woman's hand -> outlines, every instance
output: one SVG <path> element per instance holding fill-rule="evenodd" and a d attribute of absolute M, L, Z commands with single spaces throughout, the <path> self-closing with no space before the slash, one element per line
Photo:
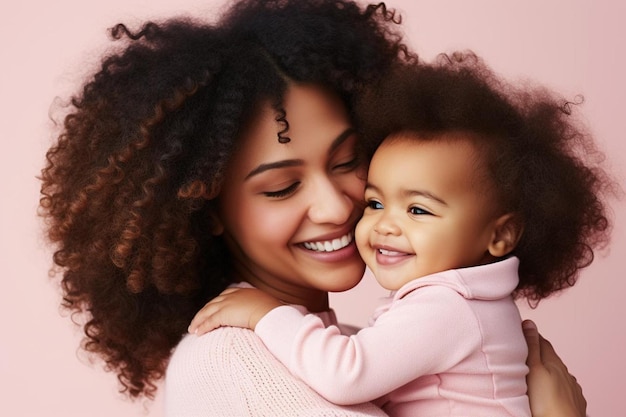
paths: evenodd
<path fill-rule="evenodd" d="M 539 334 L 535 323 L 526 319 L 523 323 L 523 330 L 529 350 L 527 362 L 529 373 L 527 377 L 528 393 L 533 417 L 585 417 L 587 404 L 582 392 L 582 388 L 577 382 L 575 377 L 569 373 L 567 368 L 555 351 L 550 342 L 545 339 Z"/>
<path fill-rule="evenodd" d="M 216 328 L 224 326 L 229 326 L 246 328 L 254 330 L 260 319 L 273 309 L 284 304 L 279 300 L 258 289 L 246 288 L 230 288 L 223 291 L 221 294 L 210 301 L 197 313 L 190 324 L 188 331 L 199 335 L 206 333 Z"/>

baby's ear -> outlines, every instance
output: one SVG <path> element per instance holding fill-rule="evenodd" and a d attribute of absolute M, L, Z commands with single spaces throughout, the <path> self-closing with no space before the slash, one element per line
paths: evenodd
<path fill-rule="evenodd" d="M 523 231 L 523 223 L 517 214 L 513 213 L 508 213 L 501 216 L 496 220 L 491 241 L 488 247 L 488 250 L 491 255 L 495 257 L 502 257 L 514 250 L 522 235 Z"/>

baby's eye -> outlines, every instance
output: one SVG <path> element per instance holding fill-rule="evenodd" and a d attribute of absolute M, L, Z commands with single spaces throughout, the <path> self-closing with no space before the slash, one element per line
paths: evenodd
<path fill-rule="evenodd" d="M 419 207 L 415 207 L 415 206 L 409 208 L 409 212 L 413 215 L 431 215 L 432 213 Z"/>
<path fill-rule="evenodd" d="M 270 198 L 283 198 L 288 196 L 292 194 L 296 191 L 300 184 L 300 183 L 301 182 L 297 181 L 285 188 L 277 191 L 267 191 L 263 192 L 263 195 Z"/>
<path fill-rule="evenodd" d="M 367 202 L 367 208 L 378 210 L 383 209 L 383 204 L 375 200 L 370 200 L 368 201 Z"/>

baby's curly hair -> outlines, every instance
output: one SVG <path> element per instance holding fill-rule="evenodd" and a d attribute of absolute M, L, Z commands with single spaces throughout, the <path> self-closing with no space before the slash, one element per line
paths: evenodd
<path fill-rule="evenodd" d="M 515 86 L 500 78 L 474 54 L 466 51 L 440 55 L 432 64 L 411 64 L 398 67 L 389 76 L 370 87 L 356 106 L 356 113 L 362 133 L 360 145 L 370 157 L 383 139 L 391 135 L 414 134 L 424 140 L 437 140 L 445 133 L 460 132 L 475 143 L 487 168 L 486 176 L 503 211 L 518 213 L 523 224 L 523 234 L 512 254 L 520 259 L 519 275 L 520 281 L 513 296 L 525 297 L 533 307 L 542 299 L 575 284 L 581 269 L 589 265 L 594 259 L 594 251 L 608 244 L 611 229 L 604 197 L 619 189 L 601 165 L 604 157 L 594 144 L 591 135 L 573 116 L 575 103 L 564 100 L 551 91 L 525 83 Z"/>
<path fill-rule="evenodd" d="M 196 311 L 230 283 L 228 254 L 220 239 L 211 236 L 208 211 L 221 186 L 224 168 L 236 144 L 239 131 L 261 102 L 271 101 L 284 128 L 276 137 L 285 142 L 287 126 L 281 100 L 289 82 L 317 83 L 335 90 L 350 111 L 357 91 L 386 71 L 393 62 L 411 58 L 398 30 L 399 16 L 381 4 L 363 7 L 349 0 L 244 0 L 235 4 L 214 25 L 185 17 L 146 23 L 135 32 L 122 23 L 110 29 L 115 49 L 102 59 L 101 66 L 72 98 L 57 139 L 46 155 L 48 161 L 41 174 L 40 212 L 45 220 L 48 239 L 55 245 L 55 270 L 62 275 L 63 306 L 75 314 L 85 314 L 83 349 L 104 359 L 107 369 L 116 372 L 123 391 L 131 397 L 154 396 L 157 380 L 162 379 L 172 348 L 178 343 Z"/>

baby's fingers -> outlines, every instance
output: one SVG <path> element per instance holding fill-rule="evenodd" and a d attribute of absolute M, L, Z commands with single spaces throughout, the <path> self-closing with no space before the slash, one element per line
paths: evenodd
<path fill-rule="evenodd" d="M 226 298 L 225 296 L 237 291 L 237 288 L 227 288 L 227 289 L 207 303 L 203 308 L 198 311 L 188 327 L 188 333 L 198 333 L 198 329 L 203 322 L 209 320 L 208 326 L 204 325 L 203 328 L 209 328 L 201 333 L 202 334 L 221 326 L 211 321 L 211 320 L 218 310 L 220 305 Z"/>
<path fill-rule="evenodd" d="M 220 326 L 219 320 L 217 320 L 216 315 L 219 311 L 219 304 L 214 301 L 206 304 L 193 318 L 188 328 L 188 332 L 200 335 L 208 332 Z"/>

